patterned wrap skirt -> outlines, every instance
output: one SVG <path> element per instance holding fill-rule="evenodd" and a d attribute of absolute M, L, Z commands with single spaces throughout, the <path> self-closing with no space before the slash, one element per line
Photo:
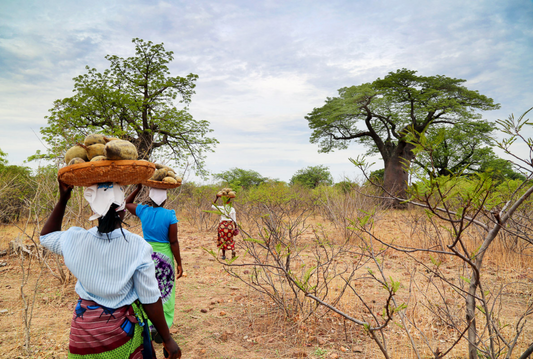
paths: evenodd
<path fill-rule="evenodd" d="M 170 243 L 148 242 L 153 247 L 152 259 L 155 265 L 156 277 L 161 295 L 165 319 L 169 328 L 172 326 L 174 317 L 175 301 L 175 267 L 173 253 L 172 254 Z"/>
<path fill-rule="evenodd" d="M 235 244 L 233 236 L 233 231 L 234 233 L 235 226 L 233 221 L 220 221 L 218 228 L 218 242 L 217 244 L 219 249 L 228 250 L 235 250 Z"/>
<path fill-rule="evenodd" d="M 93 301 L 79 299 L 76 306 L 71 323 L 71 328 L 69 342 L 69 359 L 151 359 L 155 358 L 155 353 L 151 343 L 147 317 L 141 305 L 138 301 L 126 306 L 114 309 L 101 306 Z"/>

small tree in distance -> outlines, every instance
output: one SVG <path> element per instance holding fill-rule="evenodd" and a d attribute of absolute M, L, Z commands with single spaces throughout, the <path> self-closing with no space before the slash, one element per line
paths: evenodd
<path fill-rule="evenodd" d="M 320 165 L 316 166 L 310 166 L 304 169 L 298 170 L 292 177 L 290 181 L 291 185 L 299 184 L 306 187 L 311 188 L 315 188 L 322 184 L 329 186 L 333 184 L 333 178 L 327 166 Z"/>
<path fill-rule="evenodd" d="M 241 187 L 244 189 L 248 189 L 251 187 L 259 185 L 267 181 L 268 177 L 264 177 L 257 172 L 252 170 L 246 170 L 239 168 L 230 168 L 232 169 L 213 175 L 215 179 L 221 180 L 228 184 L 231 187 Z"/>

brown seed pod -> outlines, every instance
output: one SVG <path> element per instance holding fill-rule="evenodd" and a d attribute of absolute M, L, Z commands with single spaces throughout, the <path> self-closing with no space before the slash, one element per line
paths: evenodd
<path fill-rule="evenodd" d="M 160 181 L 164 179 L 165 177 L 169 177 L 167 175 L 167 170 L 163 168 L 156 170 L 150 179 L 156 181 Z"/>
<path fill-rule="evenodd" d="M 104 151 L 104 155 L 110 160 L 136 160 L 138 156 L 137 150 L 131 142 L 123 140 L 112 140 L 105 145 Z"/>
<path fill-rule="evenodd" d="M 105 145 L 106 141 L 105 140 L 105 136 L 101 134 L 90 134 L 85 137 L 84 144 L 86 146 L 90 146 L 96 144 L 100 144 Z"/>
<path fill-rule="evenodd" d="M 72 165 L 76 164 L 85 163 L 86 161 L 81 158 L 77 157 L 76 157 L 72 159 L 71 159 L 68 164 L 69 166 Z"/>
<path fill-rule="evenodd" d="M 108 137 L 104 136 L 104 140 L 106 144 L 107 143 L 111 141 L 120 140 L 119 138 L 113 137 Z"/>
<path fill-rule="evenodd" d="M 162 182 L 167 183 L 173 184 L 177 184 L 178 183 L 174 178 L 170 177 L 166 177 L 164 178 L 163 178 Z"/>
<path fill-rule="evenodd" d="M 65 163 L 68 164 L 72 159 L 77 157 L 82 159 L 85 161 L 89 160 L 88 159 L 86 149 L 79 145 L 76 145 L 72 147 L 65 153 Z"/>
<path fill-rule="evenodd" d="M 88 159 L 91 160 L 92 160 L 92 158 L 99 156 L 104 156 L 105 145 L 100 143 L 98 143 L 86 147 L 87 155 Z"/>
<path fill-rule="evenodd" d="M 91 162 L 104 161 L 108 159 L 104 156 L 97 156 L 93 157 L 90 161 Z"/>

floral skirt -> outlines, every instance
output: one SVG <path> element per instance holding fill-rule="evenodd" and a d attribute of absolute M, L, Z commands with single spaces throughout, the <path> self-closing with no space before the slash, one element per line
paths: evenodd
<path fill-rule="evenodd" d="M 233 221 L 220 221 L 218 228 L 218 249 L 229 250 L 235 251 L 235 243 L 233 238 L 233 234 L 235 226 Z"/>
<path fill-rule="evenodd" d="M 93 301 L 79 299 L 76 306 L 71 323 L 71 328 L 69 342 L 69 359 L 133 359 L 156 358 L 151 343 L 147 317 L 140 303 L 136 302 L 129 305 L 114 309 L 101 306 Z"/>
<path fill-rule="evenodd" d="M 149 242 L 153 249 L 152 258 L 154 262 L 156 274 L 156 277 L 161 295 L 165 319 L 169 328 L 171 327 L 173 323 L 175 304 L 175 275 L 174 258 L 169 243 Z"/>

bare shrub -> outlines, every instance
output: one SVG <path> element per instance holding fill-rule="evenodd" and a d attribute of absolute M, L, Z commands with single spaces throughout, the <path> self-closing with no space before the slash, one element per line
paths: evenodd
<path fill-rule="evenodd" d="M 205 211 L 210 210 L 217 191 L 214 186 L 197 186 L 192 183 L 183 184 L 181 194 L 178 203 L 182 213 L 186 215 L 185 221 L 186 220 L 200 231 L 212 231 L 217 227 L 219 218 Z"/>

